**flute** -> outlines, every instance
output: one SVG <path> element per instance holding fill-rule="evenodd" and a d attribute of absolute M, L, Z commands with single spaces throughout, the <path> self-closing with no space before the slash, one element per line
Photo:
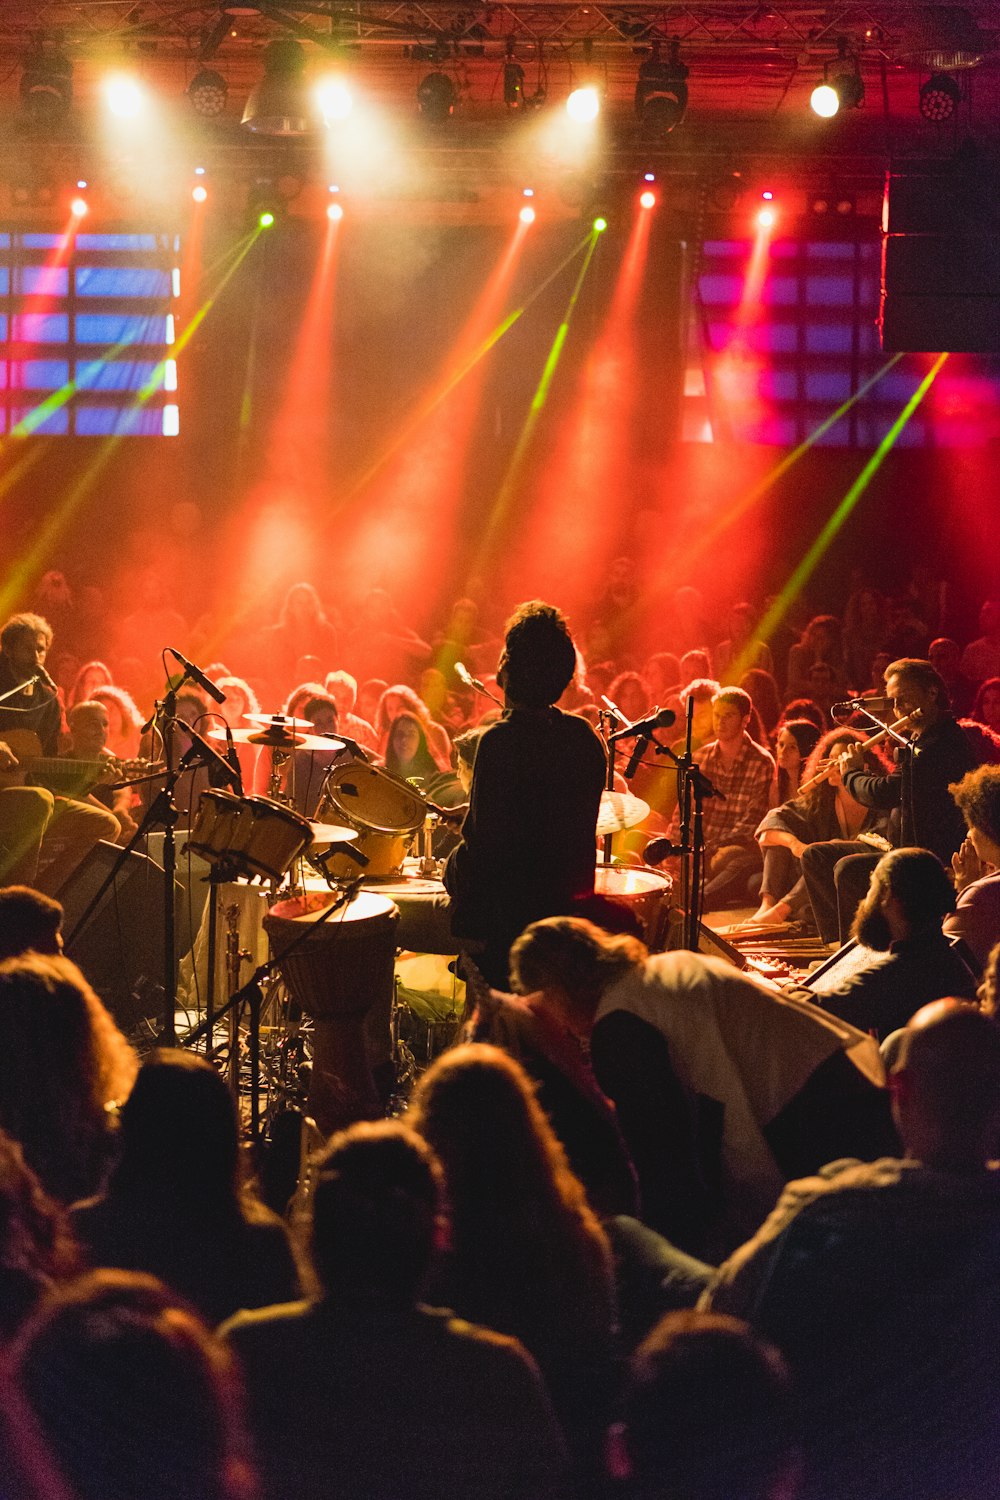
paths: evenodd
<path fill-rule="evenodd" d="M 851 747 L 863 751 L 885 740 L 891 733 L 900 731 L 918 721 L 919 710 L 901 718 L 877 733 Z M 822 763 L 820 768 L 806 781 L 799 786 L 797 795 L 800 795 L 826 779 L 836 767 L 839 756 Z"/>

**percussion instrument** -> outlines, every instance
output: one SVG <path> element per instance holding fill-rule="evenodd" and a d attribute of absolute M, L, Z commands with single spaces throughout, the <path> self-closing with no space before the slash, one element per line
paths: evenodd
<path fill-rule="evenodd" d="M 595 869 L 595 894 L 609 898 L 626 906 L 634 915 L 640 924 L 646 946 L 653 952 L 663 951 L 668 934 L 670 901 L 673 883 L 669 876 L 657 871 L 627 866 L 599 865 Z"/>
<path fill-rule="evenodd" d="M 229 732 L 234 744 L 245 744 L 290 752 L 295 750 L 336 752 L 344 748 L 344 742 L 333 737 L 299 733 L 291 734 L 276 728 L 272 730 L 251 730 L 238 728 Z M 229 743 L 225 730 L 210 730 L 206 738 L 213 742 Z"/>
<path fill-rule="evenodd" d="M 364 869 L 366 879 L 398 876 L 414 833 L 424 824 L 425 800 L 405 784 L 383 770 L 364 762 L 354 761 L 331 767 L 326 777 L 318 813 L 320 823 L 332 818 L 338 824 L 345 823 L 358 831 L 357 849 L 370 861 Z M 357 863 L 344 854 L 324 862 L 331 878 L 350 878 L 357 874 Z"/>
<path fill-rule="evenodd" d="M 238 873 L 247 877 L 280 880 L 294 862 L 313 842 L 310 823 L 293 810 L 264 797 L 239 797 L 230 792 L 211 789 L 202 793 L 187 848 L 213 863 L 227 863 Z"/>
<path fill-rule="evenodd" d="M 301 943 L 302 932 L 330 903 L 329 895 L 317 892 L 275 904 L 263 920 L 281 974 L 294 1000 L 314 1022 L 314 1051 L 308 1110 L 325 1136 L 359 1119 L 378 1118 L 382 1111 L 373 1076 L 366 1022 L 370 1016 L 378 1023 L 379 1034 L 375 1044 L 376 1055 L 391 1056 L 390 1021 L 394 989 L 394 963 L 399 912 L 391 900 L 372 892 L 361 892 L 344 909 L 311 930 Z M 298 946 L 283 959 L 282 954 L 295 941 Z"/>
<path fill-rule="evenodd" d="M 325 847 L 335 843 L 353 842 L 358 839 L 358 831 L 349 827 L 311 821 L 309 825 L 313 838 L 313 847 Z"/>
<path fill-rule="evenodd" d="M 290 717 L 280 714 L 253 713 L 247 712 L 242 716 L 246 721 L 260 728 L 267 729 L 272 727 L 277 731 L 296 731 L 302 729 L 309 730 L 312 726 L 312 721 Z"/>
<path fill-rule="evenodd" d="M 650 813 L 650 805 L 630 792 L 621 792 L 605 790 L 602 794 L 596 829 L 597 837 L 606 837 L 639 826 Z"/>

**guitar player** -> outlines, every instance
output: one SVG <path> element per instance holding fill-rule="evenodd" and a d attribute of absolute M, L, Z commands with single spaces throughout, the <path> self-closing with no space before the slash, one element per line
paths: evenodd
<path fill-rule="evenodd" d="M 0 884 L 27 884 L 54 896 L 100 840 L 116 841 L 120 826 L 112 813 L 103 808 L 53 794 L 42 787 L 18 785 L 19 758 L 3 736 L 27 731 L 37 736 L 42 756 L 56 756 L 62 717 L 58 696 L 44 668 L 53 630 L 42 617 L 28 613 L 11 616 L 0 631 L 0 695 L 19 689 L 0 703 Z"/>

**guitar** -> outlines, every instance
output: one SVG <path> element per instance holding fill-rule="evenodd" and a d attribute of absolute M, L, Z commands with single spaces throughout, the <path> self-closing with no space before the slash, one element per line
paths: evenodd
<path fill-rule="evenodd" d="M 129 774 L 141 774 L 147 765 L 147 761 L 131 761 L 124 763 L 109 755 L 98 760 L 91 761 L 45 756 L 38 736 L 33 731 L 13 729 L 0 732 L 0 743 L 5 744 L 18 761 L 17 765 L 7 770 L 0 771 L 0 789 L 17 786 L 38 785 L 63 796 L 83 798 L 99 783 L 122 779 Z"/>

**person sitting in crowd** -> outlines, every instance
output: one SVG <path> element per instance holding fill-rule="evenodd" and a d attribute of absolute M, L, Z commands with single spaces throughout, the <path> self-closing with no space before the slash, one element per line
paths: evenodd
<path fill-rule="evenodd" d="M 0 961 L 19 957 L 31 951 L 44 955 L 60 955 L 63 950 L 61 927 L 64 913 L 62 905 L 57 901 L 30 887 L 14 885 L 0 888 Z"/>
<path fill-rule="evenodd" d="M 666 1315 L 631 1356 L 621 1405 L 621 1422 L 612 1434 L 611 1474 L 625 1481 L 629 1500 L 793 1500 L 800 1493 L 801 1463 L 798 1411 L 792 1377 L 780 1352 L 738 1319 L 720 1314 L 678 1310 Z"/>
<path fill-rule="evenodd" d="M 402 779 L 416 779 L 423 785 L 430 782 L 439 775 L 439 768 L 429 748 L 423 722 L 411 712 L 401 712 L 391 721 L 386 743 L 384 764 L 387 771 Z"/>
<path fill-rule="evenodd" d="M 379 740 L 380 754 L 388 756 L 390 731 L 395 720 L 403 713 L 409 714 L 418 721 L 431 756 L 438 770 L 447 770 L 451 763 L 451 740 L 443 727 L 432 720 L 428 709 L 413 689 L 401 684 L 396 684 L 385 689 L 380 700 L 375 725 Z"/>
<path fill-rule="evenodd" d="M 24 1327 L 11 1352 L 16 1385 L 76 1500 L 130 1500 L 134 1497 L 168 1495 L 175 1500 L 255 1500 L 256 1487 L 246 1442 L 243 1403 L 233 1359 L 190 1310 L 151 1277 L 101 1270 L 55 1290 Z"/>
<path fill-rule="evenodd" d="M 378 737 L 373 725 L 355 711 L 358 694 L 357 680 L 347 671 L 330 671 L 325 678 L 325 688 L 337 705 L 339 727 L 343 733 L 356 741 L 365 751 L 378 754 Z M 384 684 L 379 693 L 379 698 L 384 690 Z"/>
<path fill-rule="evenodd" d="M 996 1397 L 1000 1344 L 1000 1303 L 995 1272 L 1000 1236 L 1000 1036 L 994 1022 L 957 1000 L 943 999 L 920 1009 L 909 1022 L 891 1084 L 902 1154 L 871 1163 L 835 1161 L 819 1174 L 790 1184 L 763 1226 L 709 1278 L 702 1306 L 745 1318 L 787 1356 L 802 1395 L 807 1468 L 805 1494 L 818 1500 L 987 1500 L 1000 1488 L 1000 1452 L 996 1440 Z"/>
<path fill-rule="evenodd" d="M 773 675 L 774 665 L 771 649 L 764 641 L 752 639 L 755 613 L 749 602 L 741 601 L 731 607 L 728 618 L 729 635 L 714 648 L 712 654 L 716 675 L 722 682 L 732 682 L 753 668 Z"/>
<path fill-rule="evenodd" d="M 874 588 L 863 586 L 854 590 L 847 601 L 844 612 L 843 639 L 845 665 L 848 681 L 857 684 L 867 683 L 870 679 L 872 664 L 875 656 L 885 644 L 888 628 L 886 602 L 882 594 Z"/>
<path fill-rule="evenodd" d="M 75 1208 L 72 1227 L 92 1264 L 154 1274 L 194 1306 L 213 1326 L 239 1309 L 289 1300 L 299 1292 L 297 1271 L 284 1224 L 251 1195 L 242 1178 L 237 1113 L 226 1083 L 204 1058 L 186 1051 L 156 1051 L 144 1060 L 128 1100 L 122 1107 L 116 1160 L 103 1195 Z"/>
<path fill-rule="evenodd" d="M 537 1360 L 578 1461 L 587 1469 L 597 1460 L 588 1447 L 609 1397 L 614 1313 L 614 1289 L 609 1245 L 519 1064 L 496 1047 L 474 1044 L 457 1047 L 439 1057 L 419 1080 L 407 1119 L 442 1161 L 451 1216 L 449 1251 L 441 1262 L 433 1289 L 441 1302 L 465 1318 L 518 1338 Z"/>
<path fill-rule="evenodd" d="M 765 735 L 769 737 L 773 735 L 782 716 L 778 686 L 776 681 L 771 673 L 758 668 L 751 668 L 740 676 L 738 686 L 749 695 Z M 762 739 L 757 743 L 769 743 Z"/>
<path fill-rule="evenodd" d="M 79 799 L 111 811 L 117 820 L 119 831 L 115 843 L 127 843 L 138 827 L 131 814 L 133 795 L 131 788 L 113 789 L 111 783 L 126 773 L 107 747 L 109 720 L 107 710 L 101 702 L 84 700 L 71 708 L 67 715 L 69 741 L 62 758 L 68 761 L 87 762 L 87 769 L 74 789 Z M 104 766 L 103 772 L 95 769 L 100 765 Z"/>
<path fill-rule="evenodd" d="M 1000 676 L 995 676 L 985 680 L 979 687 L 971 713 L 972 718 L 995 732 L 1000 732 Z"/>
<path fill-rule="evenodd" d="M 1000 938 L 1000 766 L 983 766 L 968 774 L 950 790 L 970 829 L 965 840 L 951 860 L 957 896 L 957 907 L 945 918 L 944 931 L 949 936 L 961 939 L 973 957 L 981 973 L 985 968 L 991 950 Z"/>
<path fill-rule="evenodd" d="M 942 930 L 945 918 L 956 909 L 955 892 L 938 857 L 926 849 L 906 848 L 892 850 L 880 859 L 871 875 L 869 891 L 856 912 L 851 937 L 874 954 L 871 962 L 834 989 L 824 989 L 818 997 L 826 1010 L 852 1025 L 883 1038 L 902 1027 L 919 1007 L 939 997 L 956 996 L 972 999 L 976 993 L 976 978 L 956 947 L 949 942 Z"/>
<path fill-rule="evenodd" d="M 607 696 L 617 707 L 626 720 L 631 723 L 642 718 L 655 706 L 651 697 L 649 687 L 639 673 L 634 671 L 626 671 L 618 674 L 611 682 L 607 690 Z"/>
<path fill-rule="evenodd" d="M 94 1191 L 104 1173 L 111 1145 L 109 1107 L 125 1102 L 138 1069 L 135 1054 L 75 964 L 60 956 L 30 954 L 0 963 L 0 1127 L 20 1143 L 26 1160 L 52 1198 L 67 1205 Z"/>
<path fill-rule="evenodd" d="M 107 748 L 113 756 L 122 761 L 134 760 L 139 757 L 142 726 L 142 717 L 132 697 L 125 689 L 113 684 L 95 686 L 90 700 L 103 705 L 108 717 Z"/>
<path fill-rule="evenodd" d="M 339 719 L 336 703 L 331 695 L 322 690 L 316 690 L 297 701 L 295 716 L 307 720 L 312 727 L 303 733 L 318 736 L 331 736 L 332 740 L 329 750 L 295 749 L 288 757 L 282 769 L 281 782 L 285 795 L 296 809 L 306 817 L 315 817 L 326 777 L 332 766 L 353 757 L 337 737 Z M 270 769 L 270 755 L 266 753 L 259 760 Z"/>
<path fill-rule="evenodd" d="M 449 1224 L 440 1166 L 429 1147 L 404 1124 L 388 1121 L 359 1124 L 333 1137 L 315 1167 L 310 1246 L 319 1292 L 311 1301 L 238 1314 L 220 1332 L 237 1356 L 247 1383 L 251 1426 L 269 1500 L 299 1500 L 308 1495 L 353 1495 L 372 1500 L 458 1500 L 544 1500 L 562 1493 L 567 1467 L 565 1445 L 537 1369 L 517 1342 L 423 1303 Z"/>
<path fill-rule="evenodd" d="M 846 678 L 840 621 L 834 615 L 817 615 L 810 620 L 799 642 L 789 650 L 786 683 L 786 694 L 789 699 L 797 696 L 812 697 L 809 669 L 816 663 L 824 663 L 830 668 L 831 680 L 836 686 L 836 696 L 841 696 L 846 686 Z"/>
<path fill-rule="evenodd" d="M 979 623 L 982 635 L 968 644 L 962 653 L 961 670 L 966 679 L 977 688 L 989 678 L 1000 676 L 1000 600 L 987 599 L 980 608 Z"/>
<path fill-rule="evenodd" d="M 225 694 L 225 701 L 217 707 L 216 712 L 231 731 L 259 728 L 249 722 L 247 716 L 260 713 L 260 706 L 256 695 L 246 679 L 223 673 L 216 679 L 217 685 Z M 234 747 L 239 765 L 244 789 L 249 794 L 256 786 L 256 772 L 259 755 L 257 747 L 252 744 L 236 743 Z"/>
<path fill-rule="evenodd" d="M 807 719 L 783 719 L 777 730 L 775 740 L 775 757 L 777 772 L 777 799 L 779 805 L 791 800 L 798 795 L 800 784 L 806 778 L 805 765 L 818 744 L 822 731 L 815 723 Z"/>
<path fill-rule="evenodd" d="M 277 622 L 263 633 L 260 642 L 264 665 L 262 673 L 280 696 L 289 691 L 295 679 L 295 665 L 304 655 L 314 655 L 322 664 L 322 671 L 327 670 L 336 659 L 338 650 L 338 634 L 335 624 L 328 618 L 316 589 L 312 584 L 302 581 L 289 586 L 282 603 Z"/>
<path fill-rule="evenodd" d="M 851 729 L 837 729 L 817 740 L 805 769 L 806 791 L 767 811 L 755 834 L 763 852 L 763 874 L 760 905 L 749 921 L 770 924 L 813 919 L 809 898 L 801 867 L 802 852 L 811 844 L 830 839 L 856 840 L 862 832 L 884 836 L 888 827 L 888 815 L 863 806 L 854 799 L 845 786 L 836 757 L 843 747 L 860 743 L 862 736 Z M 877 755 L 871 749 L 866 753 L 871 771 L 884 769 Z M 805 721 L 797 721 L 805 726 L 803 740 L 814 727 Z M 785 724 L 782 736 L 792 727 Z"/>
<path fill-rule="evenodd" d="M 671 652 L 655 652 L 647 658 L 642 668 L 641 675 L 648 688 L 651 703 L 665 705 L 668 695 L 678 689 L 681 683 L 680 665 L 677 657 Z"/>
<path fill-rule="evenodd" d="M 927 658 L 944 682 L 953 711 L 960 716 L 968 715 L 972 709 L 976 691 L 961 672 L 961 648 L 958 643 L 949 637 L 938 637 L 929 644 Z"/>
<path fill-rule="evenodd" d="M 748 732 L 752 705 L 748 695 L 739 688 L 722 688 L 712 699 L 714 737 L 697 752 L 695 760 L 715 791 L 705 800 L 703 825 L 705 845 L 706 880 L 703 897 L 708 905 L 745 901 L 750 881 L 760 870 L 761 858 L 755 839 L 756 830 L 774 797 L 775 765 L 771 754 L 753 740 Z M 679 832 L 679 817 L 675 811 L 672 833 Z"/>
<path fill-rule="evenodd" d="M 65 1211 L 46 1194 L 33 1170 L 26 1164 L 21 1146 L 0 1128 L 0 1344 L 5 1346 L 48 1291 L 77 1273 L 81 1262 Z"/>
<path fill-rule="evenodd" d="M 703 1253 L 707 1244 L 733 1246 L 759 1223 L 785 1180 L 848 1152 L 873 1158 L 893 1142 L 876 1043 L 807 1002 L 779 995 L 722 961 L 682 951 L 650 956 L 637 938 L 610 935 L 580 918 L 554 918 L 531 925 L 514 945 L 510 959 L 514 985 L 589 1046 L 596 1082 L 617 1107 L 619 1121 L 638 1173 L 643 1220 L 692 1253 Z"/>
<path fill-rule="evenodd" d="M 83 664 L 78 671 L 66 699 L 67 710 L 79 702 L 92 700 L 93 689 L 113 684 L 113 676 L 109 667 L 102 661 L 95 659 Z"/>

